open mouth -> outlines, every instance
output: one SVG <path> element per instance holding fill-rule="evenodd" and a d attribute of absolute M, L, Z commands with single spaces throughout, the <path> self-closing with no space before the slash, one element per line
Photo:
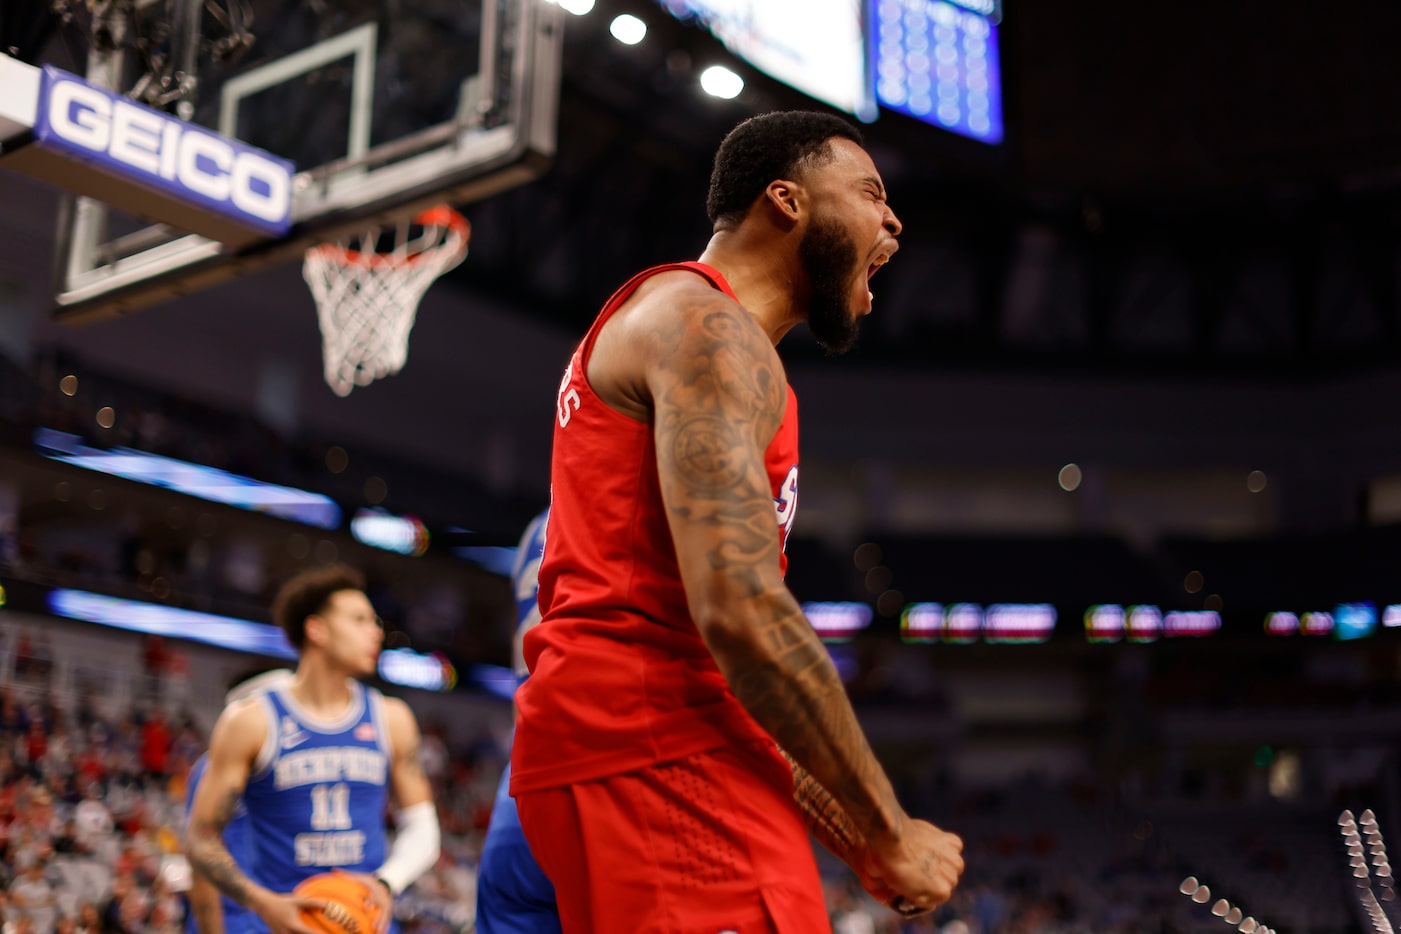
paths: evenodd
<path fill-rule="evenodd" d="M 877 255 L 874 260 L 868 267 L 866 275 L 868 281 L 872 279 L 877 272 L 888 262 L 893 254 L 893 251 L 889 252 L 883 252 Z"/>

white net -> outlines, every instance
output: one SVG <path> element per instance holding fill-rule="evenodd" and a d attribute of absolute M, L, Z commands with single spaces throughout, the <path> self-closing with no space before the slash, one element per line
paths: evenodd
<path fill-rule="evenodd" d="M 353 388 L 399 372 L 406 362 L 409 338 L 421 299 L 435 279 L 461 262 L 467 251 L 471 227 L 456 211 L 439 206 L 397 226 L 390 249 L 378 252 L 385 232 L 375 227 L 335 244 L 322 244 L 306 251 L 303 272 L 318 307 L 326 382 L 337 395 L 347 396 Z"/>

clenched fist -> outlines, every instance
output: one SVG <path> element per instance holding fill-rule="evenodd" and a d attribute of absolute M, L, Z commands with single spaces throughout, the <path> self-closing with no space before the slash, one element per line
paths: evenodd
<path fill-rule="evenodd" d="M 964 870 L 962 839 L 923 820 L 907 820 L 898 838 L 869 847 L 859 873 L 866 888 L 874 896 L 907 917 L 928 912 L 949 900 Z"/>

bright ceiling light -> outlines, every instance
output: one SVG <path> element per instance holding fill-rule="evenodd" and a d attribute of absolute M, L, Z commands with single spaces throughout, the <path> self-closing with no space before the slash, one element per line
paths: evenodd
<path fill-rule="evenodd" d="M 713 96 L 724 99 L 733 99 L 740 94 L 744 86 L 744 81 L 738 74 L 721 65 L 715 65 L 706 69 L 700 76 L 700 82 L 704 91 Z"/>
<path fill-rule="evenodd" d="M 578 16 L 582 16 L 592 11 L 595 5 L 595 0 L 557 0 L 559 6 L 568 12 Z"/>
<path fill-rule="evenodd" d="M 647 31 L 646 23 L 637 17 L 630 14 L 622 14 L 614 18 L 610 26 L 610 33 L 620 42 L 627 45 L 635 45 L 641 42 L 645 36 Z"/>

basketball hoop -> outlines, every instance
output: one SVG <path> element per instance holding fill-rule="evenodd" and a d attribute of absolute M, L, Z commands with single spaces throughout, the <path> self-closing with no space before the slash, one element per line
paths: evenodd
<path fill-rule="evenodd" d="M 380 228 L 371 228 L 337 243 L 327 243 L 310 248 L 305 254 L 303 272 L 317 305 L 322 336 L 325 380 L 337 395 L 347 396 L 355 386 L 365 386 L 379 378 L 400 372 L 406 360 L 409 337 L 421 299 L 435 279 L 461 262 L 468 250 L 470 223 L 452 208 L 442 205 L 421 212 L 410 221 L 398 224 L 385 251 L 380 244 L 391 236 Z"/>

